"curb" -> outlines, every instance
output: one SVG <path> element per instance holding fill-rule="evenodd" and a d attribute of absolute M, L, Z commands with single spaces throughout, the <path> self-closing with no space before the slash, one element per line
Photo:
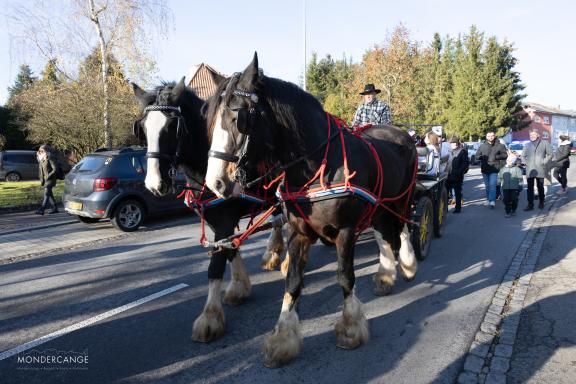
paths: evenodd
<path fill-rule="evenodd" d="M 517 250 L 498 288 L 470 347 L 465 357 L 463 368 L 458 376 L 457 383 L 462 384 L 506 384 L 507 378 L 506 374 L 510 367 L 510 363 L 525 297 L 542 247 L 557 210 L 553 208 L 559 197 L 555 195 L 549 199 L 548 209 L 542 211 L 535 218 L 524 239 Z"/>
<path fill-rule="evenodd" d="M 20 227 L 16 229 L 6 231 L 2 232 L 1 236 L 7 235 L 30 231 L 61 226 L 76 223 L 79 221 L 74 219 L 72 220 L 62 221 L 60 222 L 40 225 L 34 226 Z"/>

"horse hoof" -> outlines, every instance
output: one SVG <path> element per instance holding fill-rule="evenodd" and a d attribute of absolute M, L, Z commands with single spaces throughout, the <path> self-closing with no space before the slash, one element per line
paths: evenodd
<path fill-rule="evenodd" d="M 385 275 L 378 274 L 374 276 L 374 286 L 373 291 L 375 295 L 380 296 L 384 296 L 390 294 L 392 291 L 395 283 L 394 279 L 390 277 Z"/>
<path fill-rule="evenodd" d="M 237 306 L 241 304 L 250 296 L 251 290 L 251 285 L 249 281 L 232 280 L 224 294 L 223 302 L 227 305 L 232 306 Z"/>
<path fill-rule="evenodd" d="M 274 251 L 273 251 L 268 255 L 271 255 L 267 258 L 263 258 L 261 265 L 261 269 L 268 270 L 272 271 L 276 269 L 280 263 L 280 256 L 278 252 Z"/>
<path fill-rule="evenodd" d="M 369 334 L 368 323 L 362 310 L 362 305 L 354 296 L 345 302 L 342 315 L 335 325 L 335 331 L 337 338 L 337 347 L 344 349 L 354 349 L 366 343 L 369 338 Z"/>
<path fill-rule="evenodd" d="M 416 273 L 407 269 L 405 269 L 400 263 L 400 269 L 403 280 L 409 282 L 415 279 Z"/>
<path fill-rule="evenodd" d="M 225 331 L 225 320 L 224 313 L 221 307 L 220 308 L 214 307 L 206 308 L 195 321 L 193 325 L 192 336 L 192 340 L 199 342 L 210 342 L 222 336 Z"/>
<path fill-rule="evenodd" d="M 299 328 L 297 315 L 294 313 L 288 315 L 287 318 L 279 320 L 272 333 L 268 335 L 264 347 L 264 365 L 269 368 L 276 368 L 285 365 L 298 355 L 302 346 L 302 337 Z"/>

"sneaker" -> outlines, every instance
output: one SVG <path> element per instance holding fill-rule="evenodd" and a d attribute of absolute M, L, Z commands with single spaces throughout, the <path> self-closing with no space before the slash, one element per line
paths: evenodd
<path fill-rule="evenodd" d="M 490 204 L 490 203 L 487 199 L 483 204 L 483 206 L 489 206 Z"/>
<path fill-rule="evenodd" d="M 496 202 L 493 201 L 489 202 L 489 204 L 490 208 L 494 208 L 495 207 L 495 203 Z"/>
<path fill-rule="evenodd" d="M 516 211 L 512 211 L 511 214 L 511 216 L 516 216 Z"/>
<path fill-rule="evenodd" d="M 531 211 L 535 208 L 534 207 L 533 205 L 528 205 L 525 209 L 524 207 L 524 211 Z"/>
<path fill-rule="evenodd" d="M 507 213 L 505 214 L 505 218 L 510 218 L 511 216 L 511 214 Z"/>
<path fill-rule="evenodd" d="M 567 192 L 562 188 L 560 188 L 556 193 L 557 195 L 561 195 Z"/>
<path fill-rule="evenodd" d="M 43 209 L 39 209 L 35 211 L 35 214 L 40 215 L 44 215 L 44 211 Z"/>

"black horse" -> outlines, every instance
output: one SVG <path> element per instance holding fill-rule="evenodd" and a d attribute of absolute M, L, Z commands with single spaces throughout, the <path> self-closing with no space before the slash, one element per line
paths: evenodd
<path fill-rule="evenodd" d="M 227 196 L 237 188 L 238 175 L 245 164 L 264 160 L 271 164 L 280 164 L 280 170 L 285 170 L 285 177 L 280 190 L 284 212 L 293 230 L 288 241 L 290 259 L 281 313 L 275 328 L 265 341 L 265 366 L 276 367 L 288 362 L 299 353 L 302 342 L 298 322 L 297 305 L 303 285 L 303 273 L 310 246 L 319 238 L 336 244 L 338 257 L 338 280 L 344 295 L 343 314 L 335 327 L 338 347 L 354 348 L 368 341 L 369 331 L 361 305 L 354 293 L 354 250 L 358 232 L 371 224 L 380 249 L 379 268 L 374 277 L 376 295 L 390 293 L 396 279 L 396 254 L 403 277 L 409 281 L 415 276 L 417 265 L 405 218 L 410 212 L 417 159 L 415 146 L 407 133 L 394 126 L 376 126 L 361 133 L 348 130 L 341 121 L 326 113 L 316 99 L 293 84 L 264 76 L 258 67 L 257 54 L 245 70 L 221 84 L 216 98 L 209 103 L 208 126 L 212 136 L 206 183 L 219 196 Z"/>
<path fill-rule="evenodd" d="M 164 195 L 170 191 L 176 168 L 180 168 L 185 173 L 189 185 L 201 184 L 206 174 L 209 144 L 203 108 L 205 104 L 193 91 L 186 87 L 183 79 L 177 84 L 171 83 L 163 84 L 151 92 L 146 92 L 137 85 L 131 84 L 142 109 L 142 117 L 134 123 L 134 134 L 138 137 L 147 137 L 147 170 L 145 185 L 155 195 Z M 208 342 L 223 335 L 225 328 L 225 319 L 220 296 L 222 282 L 227 259 L 231 264 L 231 281 L 226 290 L 224 297 L 224 302 L 231 305 L 238 305 L 250 294 L 251 284 L 242 259 L 238 250 L 227 249 L 212 253 L 208 270 L 209 286 L 208 298 L 203 311 L 194 322 L 192 336 L 194 340 Z M 232 236 L 240 218 L 260 208 L 259 204 L 245 199 L 232 198 L 223 200 L 220 204 L 207 206 L 203 211 L 205 220 L 214 232 L 216 241 Z M 280 254 L 284 248 L 281 227 L 275 226 L 271 233 L 266 252 L 263 257 L 262 266 L 267 269 L 274 269 L 280 261 Z M 207 189 L 203 200 L 209 200 L 214 195 Z"/>

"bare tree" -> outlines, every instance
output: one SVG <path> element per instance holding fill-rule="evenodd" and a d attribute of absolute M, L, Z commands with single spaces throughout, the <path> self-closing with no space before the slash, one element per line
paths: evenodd
<path fill-rule="evenodd" d="M 35 58 L 42 63 L 53 59 L 57 64 L 57 70 L 64 78 L 73 83 L 79 81 L 78 64 L 93 51 L 94 47 L 99 46 L 101 67 L 102 109 L 101 123 L 99 135 L 103 144 L 107 146 L 113 146 L 113 140 L 110 119 L 111 102 L 109 88 L 110 66 L 109 60 L 112 54 L 121 63 L 129 78 L 146 84 L 153 76 L 154 65 L 149 53 L 149 46 L 166 37 L 171 16 L 167 4 L 167 0 L 69 0 L 65 1 L 13 0 L 8 8 L 8 23 L 12 44 L 28 62 L 33 62 L 30 57 L 30 47 L 34 48 Z"/>

